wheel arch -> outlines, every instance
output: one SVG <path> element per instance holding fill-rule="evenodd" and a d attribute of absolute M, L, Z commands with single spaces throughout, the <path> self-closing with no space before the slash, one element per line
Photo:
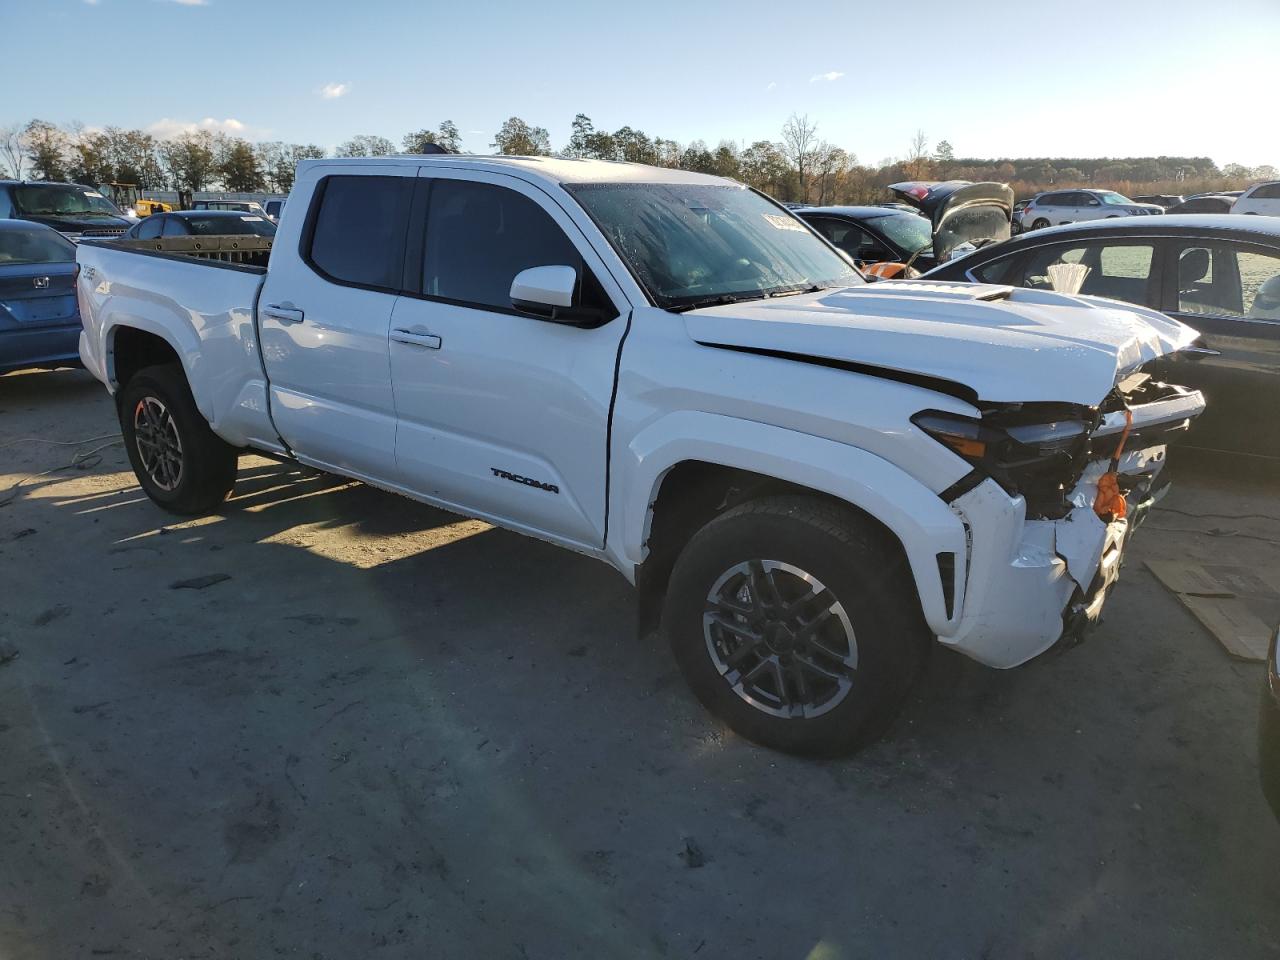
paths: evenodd
<path fill-rule="evenodd" d="M 131 377 L 146 366 L 167 363 L 177 363 L 182 369 L 198 408 L 207 419 L 211 419 L 211 411 L 206 409 L 207 401 L 206 391 L 200 390 L 190 364 L 191 360 L 199 355 L 200 341 L 193 329 L 173 329 L 168 325 L 157 324 L 144 317 L 132 317 L 127 320 L 113 323 L 104 330 L 104 367 L 112 391 L 117 395 Z"/>
<path fill-rule="evenodd" d="M 625 482 L 611 507 L 621 519 L 609 547 L 625 573 L 631 571 L 641 596 L 641 630 L 653 624 L 654 606 L 659 605 L 676 555 L 693 532 L 718 513 L 746 499 L 779 492 L 802 493 L 833 500 L 853 509 L 906 557 L 926 622 L 936 635 L 948 635 L 956 629 L 967 562 L 967 536 L 962 520 L 932 491 L 893 464 L 860 448 L 765 424 L 705 413 L 685 412 L 672 415 L 640 433 L 626 450 Z"/>

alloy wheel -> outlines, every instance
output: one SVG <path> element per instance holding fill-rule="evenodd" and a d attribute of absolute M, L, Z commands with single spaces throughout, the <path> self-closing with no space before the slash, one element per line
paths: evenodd
<path fill-rule="evenodd" d="M 784 718 L 815 718 L 838 706 L 849 695 L 858 660 L 856 640 L 850 619 L 842 604 L 820 580 L 798 567 L 778 561 L 757 559 L 740 563 L 721 574 L 707 595 L 703 623 L 707 652 L 720 673 L 738 696 L 761 712 Z"/>
<path fill-rule="evenodd" d="M 177 488 L 182 479 L 183 465 L 183 450 L 176 423 L 171 413 L 161 400 L 153 396 L 146 396 L 139 400 L 135 408 L 133 422 L 136 445 L 142 466 L 150 480 L 162 491 L 170 492 Z"/>

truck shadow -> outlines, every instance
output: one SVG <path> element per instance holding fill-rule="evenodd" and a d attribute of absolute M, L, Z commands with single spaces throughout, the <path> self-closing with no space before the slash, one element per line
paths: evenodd
<path fill-rule="evenodd" d="M 0 544 L 10 590 L 0 623 L 23 654 L 0 671 L 6 727 L 0 794 L 42 798 L 12 823 L 24 832 L 10 861 L 30 917 L 57 916 L 64 935 L 18 924 L 9 938 L 80 956 L 70 932 L 92 928 L 102 943 L 159 955 L 195 945 L 246 956 L 277 949 L 356 956 L 430 922 L 440 955 L 563 955 L 567 943 L 592 956 L 674 955 L 666 938 L 701 930 L 740 953 L 804 956 L 821 935 L 846 943 L 871 914 L 910 920 L 924 909 L 949 936 L 912 953 L 984 952 L 989 891 L 999 889 L 1024 941 L 1065 956 L 1077 931 L 1054 904 L 1086 904 L 1099 884 L 1125 903 L 1120 925 L 1159 897 L 1145 878 L 1195 878 L 1179 907 L 1220 914 L 1224 929 L 1245 929 L 1267 913 L 1265 814 L 1228 719 L 1256 704 L 1256 682 L 1231 686 L 1196 628 L 1140 569 L 1130 569 L 1104 629 L 1079 650 L 1005 674 L 939 655 L 887 738 L 851 758 L 816 763 L 755 748 L 726 733 L 689 695 L 659 637 L 635 638 L 633 597 L 620 576 L 599 562 L 336 477 L 247 456 L 233 497 L 218 515 L 183 520 L 163 513 L 142 496 L 117 445 L 94 466 L 41 477 L 0 512 Z M 23 400 L 55 427 L 84 404 L 101 406 L 50 436 L 107 434 L 113 427 L 109 400 L 54 383 Z M 740 916 L 743 903 L 776 903 L 779 889 L 801 891 L 750 946 L 706 918 Z M 1152 636 L 1178 654 L 1152 662 Z M 30 472 L 61 462 L 60 455 L 20 466 Z M 139 915 L 156 916 L 156 928 L 140 932 Z"/>

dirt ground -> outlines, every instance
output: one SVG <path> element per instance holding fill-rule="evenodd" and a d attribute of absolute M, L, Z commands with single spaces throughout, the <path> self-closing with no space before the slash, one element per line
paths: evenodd
<path fill-rule="evenodd" d="M 691 698 L 658 638 L 636 639 L 630 588 L 605 565 L 358 485 L 246 456 L 235 496 L 222 515 L 178 524 L 144 499 L 117 444 L 20 487 L 0 513 L 0 958 L 414 957 L 483 958 L 1239 958 L 1280 956 L 1280 830 L 1260 796 L 1253 739 L 1262 666 L 1233 661 L 1141 564 L 1148 557 L 1223 559 L 1274 567 L 1280 554 L 1280 520 L 1233 518 L 1250 512 L 1280 518 L 1280 488 L 1224 478 L 1234 470 L 1187 472 L 1163 506 L 1141 532 L 1103 625 L 1080 647 L 1005 673 L 940 654 L 887 739 L 852 758 L 818 764 L 758 749 L 723 731 Z M 117 434 L 107 394 L 82 370 L 0 377 L 0 443 L 30 436 L 89 444 L 0 446 L 0 502 L 17 479 L 66 464 Z"/>

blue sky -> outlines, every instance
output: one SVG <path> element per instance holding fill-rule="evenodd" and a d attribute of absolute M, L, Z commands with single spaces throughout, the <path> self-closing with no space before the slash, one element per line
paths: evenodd
<path fill-rule="evenodd" d="M 641 3 L 564 0 L 438 3 L 395 0 L 0 0 L 0 22 L 7 26 L 0 99 L 0 127 L 31 118 L 147 128 L 162 134 L 200 123 L 246 136 L 333 145 L 358 132 L 392 137 L 452 118 L 472 151 L 485 153 L 500 122 L 513 114 L 549 129 L 554 147 L 565 143 L 574 113 L 585 112 L 602 128 L 634 127 L 683 142 L 773 139 L 791 112 L 808 113 L 822 136 L 871 163 L 904 154 L 917 127 L 933 142 L 946 138 L 961 156 L 1046 156 L 1208 155 L 1220 163 L 1280 164 L 1280 126 L 1275 119 L 1275 64 L 1280 45 L 1280 0 L 1062 0 L 995 0 L 894 2 L 647 0 Z M 55 47 L 13 39 L 45 37 Z"/>

